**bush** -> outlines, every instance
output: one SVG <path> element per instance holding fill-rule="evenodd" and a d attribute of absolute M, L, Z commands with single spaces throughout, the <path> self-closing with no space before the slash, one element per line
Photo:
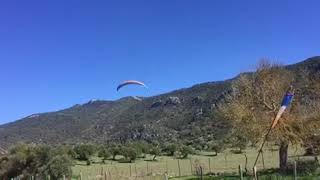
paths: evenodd
<path fill-rule="evenodd" d="M 314 160 L 298 160 L 297 162 L 296 160 L 297 168 L 297 173 L 300 175 L 314 175 L 317 171 L 318 168 L 320 168 L 319 164 L 320 163 Z M 294 168 L 294 162 L 289 162 L 288 165 L 288 173 L 292 173 Z"/>

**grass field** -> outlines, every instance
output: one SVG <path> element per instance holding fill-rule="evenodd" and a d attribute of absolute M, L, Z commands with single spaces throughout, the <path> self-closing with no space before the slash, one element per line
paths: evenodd
<path fill-rule="evenodd" d="M 153 158 L 149 155 L 144 159 L 139 159 L 134 163 L 119 163 L 116 161 L 106 161 L 104 165 L 99 157 L 93 159 L 94 163 L 88 166 L 83 162 L 78 162 L 73 168 L 73 174 L 76 176 L 81 174 L 83 179 L 98 179 L 102 176 L 107 176 L 108 179 L 146 179 L 146 176 L 153 175 L 153 180 L 157 180 L 157 175 L 159 175 L 159 179 L 163 179 L 163 173 L 168 172 L 169 177 L 188 176 L 195 173 L 195 167 L 201 165 L 204 174 L 211 172 L 214 173 L 237 173 L 240 163 L 245 168 L 245 158 L 244 154 L 234 154 L 228 150 L 223 153 L 218 154 L 218 156 L 210 156 L 210 152 L 201 153 L 201 155 L 193 155 L 186 159 L 176 159 L 172 157 L 164 156 L 157 157 L 157 161 L 149 161 Z M 265 168 L 274 168 L 278 166 L 278 151 L 273 151 L 269 150 L 264 152 Z M 248 149 L 245 154 L 248 156 L 248 169 L 251 170 L 257 153 L 257 149 Z M 290 159 L 298 158 L 303 153 L 299 150 L 296 150 L 296 148 L 292 148 L 289 152 Z M 261 159 L 257 166 L 258 170 L 263 168 Z"/>

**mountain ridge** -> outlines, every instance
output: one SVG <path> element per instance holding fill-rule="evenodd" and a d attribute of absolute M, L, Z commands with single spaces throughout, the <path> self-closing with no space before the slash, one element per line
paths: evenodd
<path fill-rule="evenodd" d="M 204 135 L 206 141 L 211 141 L 219 139 L 227 130 L 227 125 L 215 115 L 214 110 L 219 103 L 226 101 L 226 97 L 230 94 L 232 81 L 238 78 L 238 76 L 222 81 L 207 82 L 194 85 L 188 88 L 184 88 L 149 97 L 143 97 L 140 102 L 131 97 L 125 97 L 114 101 L 102 100 L 89 101 L 83 104 L 78 104 L 62 110 L 52 112 L 38 113 L 31 115 L 13 122 L 0 125 L 0 147 L 7 147 L 18 142 L 53 144 L 62 144 L 60 143 L 72 144 L 82 142 L 90 142 L 103 143 L 115 140 L 118 141 L 124 141 L 127 139 L 141 139 L 145 140 L 160 139 L 178 139 L 182 137 L 196 132 L 200 129 Z M 305 70 L 317 76 L 320 74 L 320 56 L 315 56 L 298 63 L 284 66 L 292 71 L 299 72 Z"/>

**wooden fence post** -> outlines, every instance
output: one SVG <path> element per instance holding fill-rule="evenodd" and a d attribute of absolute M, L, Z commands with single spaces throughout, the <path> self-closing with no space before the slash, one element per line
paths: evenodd
<path fill-rule="evenodd" d="M 147 160 L 147 176 L 149 173 L 149 164 Z"/>
<path fill-rule="evenodd" d="M 168 180 L 168 176 L 166 172 L 164 175 L 164 180 Z"/>
<path fill-rule="evenodd" d="M 180 162 L 178 158 L 178 167 L 179 173 L 179 177 L 181 177 L 181 173 Z"/>
<path fill-rule="evenodd" d="M 82 180 L 82 174 L 81 170 L 79 175 L 80 179 L 81 180 Z"/>
<path fill-rule="evenodd" d="M 136 164 L 135 162 L 135 170 L 136 178 L 138 176 Z"/>
<path fill-rule="evenodd" d="M 200 168 L 200 180 L 203 180 L 203 169 L 201 165 Z"/>
<path fill-rule="evenodd" d="M 64 174 L 63 176 L 63 180 L 66 180 L 66 176 Z"/>
<path fill-rule="evenodd" d="M 243 180 L 243 173 L 241 163 L 239 166 L 239 172 L 240 180 Z"/>
<path fill-rule="evenodd" d="M 209 161 L 211 161 L 209 156 L 208 160 L 209 166 L 209 173 L 211 173 L 211 162 Z"/>
<path fill-rule="evenodd" d="M 131 178 L 132 174 L 131 164 L 129 165 L 130 171 L 130 176 Z"/>
<path fill-rule="evenodd" d="M 169 174 L 168 169 L 168 160 L 166 160 L 166 173 Z"/>
<path fill-rule="evenodd" d="M 297 180 L 297 163 L 298 162 L 294 161 L 294 180 Z"/>
<path fill-rule="evenodd" d="M 107 180 L 108 175 L 107 172 L 107 170 L 104 174 L 104 180 Z"/>
<path fill-rule="evenodd" d="M 190 159 L 189 158 L 190 164 L 190 172 L 192 176 L 193 174 L 192 161 L 191 159 Z"/>
<path fill-rule="evenodd" d="M 263 150 L 261 150 L 261 154 L 263 166 L 264 171 L 265 169 L 265 162 L 264 157 Z"/>
<path fill-rule="evenodd" d="M 108 172 L 109 174 L 110 180 L 112 180 L 112 176 L 110 170 L 108 168 Z"/>

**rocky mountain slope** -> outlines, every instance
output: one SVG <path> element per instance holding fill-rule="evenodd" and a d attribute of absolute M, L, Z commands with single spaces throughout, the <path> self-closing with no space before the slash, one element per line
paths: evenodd
<path fill-rule="evenodd" d="M 35 114 L 11 123 L 5 124 L 0 126 L 0 147 L 7 147 L 12 144 L 17 142 L 40 143 L 55 144 L 85 142 L 94 142 L 103 143 L 111 140 L 122 141 L 129 139 L 139 139 L 150 140 L 154 139 L 163 140 L 169 140 L 173 141 L 180 138 L 195 141 L 212 141 L 221 139 L 228 131 L 228 126 L 215 113 L 216 106 L 225 103 L 227 98 L 231 92 L 231 86 L 234 79 L 224 81 L 204 83 L 191 87 L 152 97 L 144 98 L 140 101 L 134 98 L 128 97 L 115 101 L 91 101 L 85 104 L 80 105 L 76 105 L 67 109 L 55 112 Z M 314 57 L 297 64 L 285 66 L 290 70 L 295 72 L 297 81 L 302 90 L 307 91 L 307 85 L 310 81 L 301 76 L 301 72 L 307 72 L 311 75 L 308 78 L 320 81 L 320 57 Z M 319 100 L 320 97 L 314 97 L 313 93 L 309 92 L 305 97 L 310 101 Z"/>

